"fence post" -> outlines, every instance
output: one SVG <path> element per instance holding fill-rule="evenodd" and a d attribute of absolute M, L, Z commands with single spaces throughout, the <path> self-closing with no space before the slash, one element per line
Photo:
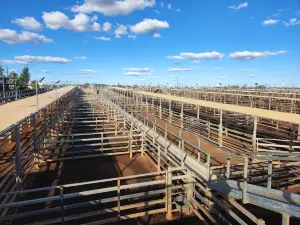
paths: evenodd
<path fill-rule="evenodd" d="M 200 153 L 201 146 L 201 142 L 200 138 L 197 138 L 197 145 L 198 149 L 197 156 L 197 161 L 200 162 L 201 160 L 201 151 Z"/>
<path fill-rule="evenodd" d="M 63 188 L 61 187 L 59 187 L 60 191 L 60 197 L 61 211 L 61 224 L 64 224 L 64 199 Z"/>
<path fill-rule="evenodd" d="M 244 159 L 244 167 L 243 182 L 243 200 L 242 198 L 243 204 L 244 204 L 248 203 L 247 194 L 247 189 L 248 173 L 248 159 L 246 156 Z"/>
<path fill-rule="evenodd" d="M 256 143 L 257 137 L 256 138 L 257 134 L 257 116 L 254 116 L 253 127 L 253 132 L 252 141 L 253 151 L 256 152 L 257 152 L 257 143 L 256 145 L 257 141 Z"/>
<path fill-rule="evenodd" d="M 221 108 L 220 112 L 220 116 L 219 127 L 219 138 L 218 142 L 220 147 L 222 147 L 223 137 L 223 126 L 222 122 L 223 118 L 223 111 Z"/>
<path fill-rule="evenodd" d="M 166 203 L 166 213 L 167 211 L 166 218 L 168 220 L 172 220 L 173 217 L 172 212 L 172 172 L 169 167 L 168 170 L 166 172 Z"/>
<path fill-rule="evenodd" d="M 15 124 L 16 142 L 16 154 L 15 158 L 16 174 L 16 178 L 17 188 L 19 191 L 22 190 L 22 164 L 21 166 L 22 159 L 20 143 L 20 129 L 19 124 Z"/>
<path fill-rule="evenodd" d="M 231 166 L 230 159 L 230 153 L 229 153 L 226 158 L 226 171 L 225 175 L 226 179 L 229 179 L 230 177 L 230 164 Z"/>
<path fill-rule="evenodd" d="M 34 148 L 34 162 L 37 170 L 38 168 L 39 156 L 38 141 L 37 127 L 36 114 L 34 114 L 33 117 L 34 132 L 33 136 Z"/>
<path fill-rule="evenodd" d="M 158 156 L 157 167 L 157 171 L 160 172 L 161 162 L 161 148 L 159 144 L 158 146 Z"/>
<path fill-rule="evenodd" d="M 270 157 L 268 160 L 268 173 L 267 184 L 267 188 L 270 189 L 272 188 L 272 160 Z"/>
<path fill-rule="evenodd" d="M 120 203 L 121 199 L 121 191 L 120 193 L 121 186 L 121 182 L 120 178 L 118 178 L 117 183 L 117 190 L 118 200 L 117 204 L 118 210 L 118 220 L 120 220 L 121 215 L 121 211 L 120 206 L 121 208 L 121 201 Z"/>

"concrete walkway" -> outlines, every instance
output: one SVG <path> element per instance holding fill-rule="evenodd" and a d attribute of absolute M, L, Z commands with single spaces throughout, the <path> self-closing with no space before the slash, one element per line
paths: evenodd
<path fill-rule="evenodd" d="M 26 98 L 9 103 L 0 106 L 0 131 L 1 131 L 23 119 L 25 117 L 36 111 L 36 96 Z M 52 102 L 56 100 L 56 91 L 54 90 L 49 92 L 42 94 L 39 95 L 39 108 L 42 108 L 46 106 Z M 57 89 L 57 98 L 59 98 L 70 90 L 71 90 L 71 87 L 63 87 L 65 88 Z"/>

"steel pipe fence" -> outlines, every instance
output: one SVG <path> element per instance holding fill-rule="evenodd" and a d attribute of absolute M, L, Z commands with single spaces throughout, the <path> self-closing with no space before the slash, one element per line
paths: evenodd
<path fill-rule="evenodd" d="M 15 190 L 20 190 L 23 188 L 23 184 L 29 175 L 36 171 L 36 164 L 38 160 L 37 154 L 38 148 L 39 135 L 46 134 L 49 130 L 53 128 L 55 121 L 58 117 L 61 110 L 57 109 L 58 108 L 62 109 L 64 105 L 75 90 L 72 90 L 63 96 L 40 110 L 30 115 L 6 129 L 0 132 L 0 148 L 1 156 L 0 161 L 1 165 L 0 170 L 0 193 Z M 1 202 L 3 203 L 14 200 L 7 197 L 5 199 L 1 198 Z"/>

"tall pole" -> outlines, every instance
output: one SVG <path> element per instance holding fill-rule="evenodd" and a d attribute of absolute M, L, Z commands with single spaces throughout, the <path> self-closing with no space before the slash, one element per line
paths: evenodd
<path fill-rule="evenodd" d="M 18 98 L 17 86 L 16 81 L 16 77 L 15 80 L 15 100 L 19 99 Z"/>
<path fill-rule="evenodd" d="M 38 81 L 36 80 L 35 84 L 36 88 L 35 86 L 36 90 L 36 98 L 37 112 L 39 108 L 38 105 Z"/>

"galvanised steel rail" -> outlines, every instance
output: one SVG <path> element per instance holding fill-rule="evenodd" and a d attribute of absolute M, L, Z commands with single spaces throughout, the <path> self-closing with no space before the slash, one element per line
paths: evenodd
<path fill-rule="evenodd" d="M 236 105 L 245 106 L 253 108 L 258 108 L 276 111 L 294 113 L 300 113 L 300 96 L 296 97 L 296 94 L 292 97 L 284 96 L 260 95 L 253 94 L 237 93 L 232 93 L 217 91 L 212 91 L 193 89 L 182 89 L 160 88 L 155 89 L 151 88 L 143 88 L 139 90 L 153 92 L 165 94 L 170 94 L 170 95 L 201 100 Z"/>
<path fill-rule="evenodd" d="M 191 159 L 189 158 L 190 154 L 185 147 L 188 140 L 179 137 L 181 140 L 178 148 L 184 150 L 180 153 L 174 154 L 173 157 L 179 157 L 179 162 L 183 163 L 189 170 L 199 175 L 201 181 L 206 180 L 206 185 L 219 193 L 225 194 L 227 196 L 243 200 L 244 203 L 251 203 L 283 214 L 283 224 L 288 224 L 289 218 L 288 214 L 300 218 L 299 209 L 300 197 L 299 195 L 272 189 L 272 177 L 276 176 L 276 171 L 273 176 L 272 168 L 276 161 L 288 161 L 291 163 L 295 162 L 295 165 L 299 164 L 299 157 L 293 158 L 295 157 L 289 158 L 285 155 L 280 156 L 276 156 L 276 154 L 270 153 L 264 156 L 252 155 L 248 153 L 238 154 L 229 154 L 215 155 L 218 157 L 223 157 L 226 161 L 226 171 L 225 176 L 212 169 L 211 160 L 214 156 L 214 155 L 204 151 L 200 146 L 194 146 L 190 143 L 187 143 L 194 148 L 193 149 L 191 156 L 196 161 L 206 167 L 207 169 L 196 170 L 196 165 L 192 163 Z M 267 175 L 260 177 L 266 181 L 266 187 L 263 187 L 251 184 L 251 176 L 248 176 L 248 172 L 252 170 L 248 163 L 254 160 L 259 160 L 267 163 Z M 234 158 L 238 158 L 244 161 L 244 163 L 240 165 L 242 168 L 242 180 L 232 180 L 231 169 L 236 170 L 230 163 Z M 145 124 L 145 118 L 142 114 L 138 106 L 132 105 L 130 101 L 126 100 L 123 109 L 133 114 L 140 122 Z M 117 105 L 124 103 L 124 102 L 122 97 L 109 91 L 105 96 Z M 161 136 L 154 135 L 158 129 L 158 125 L 156 123 L 152 123 L 153 127 L 153 139 L 159 140 Z M 169 149 L 170 143 L 169 141 L 162 141 L 162 147 Z M 165 131 L 164 136 L 168 138 L 169 131 L 163 127 L 160 128 Z M 204 161 L 202 160 L 201 154 L 205 154 Z M 195 149 L 198 153 L 194 153 Z M 286 196 L 290 196 L 287 199 Z M 262 171 L 266 172 L 264 169 Z"/>
<path fill-rule="evenodd" d="M 70 97 L 76 89 L 72 89 L 67 93 L 43 108 L 36 112 L 35 112 L 4 130 L 0 131 L 0 150 L 1 154 L 0 159 L 0 193 L 12 191 L 22 190 L 24 183 L 29 176 L 37 171 L 38 157 L 38 146 L 39 136 L 45 134 L 53 129 L 54 124 L 67 103 Z M 0 198 L 1 204 L 5 204 L 9 202 L 12 202 L 16 199 L 16 195 L 11 195 Z M 1 214 L 2 216 L 8 211 L 4 210 Z"/>
<path fill-rule="evenodd" d="M 26 89 L 24 90 L 17 90 L 4 92 L 0 92 L 0 98 L 1 104 L 5 103 L 12 100 L 17 100 L 17 99 L 26 97 L 31 96 L 36 94 L 36 90 L 32 89 Z M 38 93 L 42 93 L 44 92 L 40 92 Z"/>
<path fill-rule="evenodd" d="M 125 102 L 133 101 L 132 104 L 136 103 L 141 105 L 146 113 L 152 113 L 158 118 L 163 119 L 174 125 L 207 139 L 216 144 L 230 151 L 279 152 L 294 152 L 298 150 L 300 145 L 296 133 L 295 124 L 291 125 L 292 130 L 286 126 L 274 126 L 264 123 L 265 119 L 259 118 L 263 114 L 254 114 L 253 120 L 249 119 L 249 116 L 243 115 L 244 120 L 239 119 L 240 116 L 232 115 L 236 112 L 231 113 L 223 109 L 214 111 L 211 110 L 207 111 L 209 107 L 198 107 L 195 109 L 193 105 L 180 102 L 176 102 L 164 99 L 164 95 L 156 95 L 132 92 L 125 89 L 111 89 L 123 96 Z M 200 118 L 200 109 L 206 115 L 213 114 L 207 118 Z M 273 117 L 278 118 L 277 112 L 273 112 L 277 114 Z M 279 117 L 283 120 L 289 118 Z M 229 107 L 228 110 L 234 110 Z"/>

